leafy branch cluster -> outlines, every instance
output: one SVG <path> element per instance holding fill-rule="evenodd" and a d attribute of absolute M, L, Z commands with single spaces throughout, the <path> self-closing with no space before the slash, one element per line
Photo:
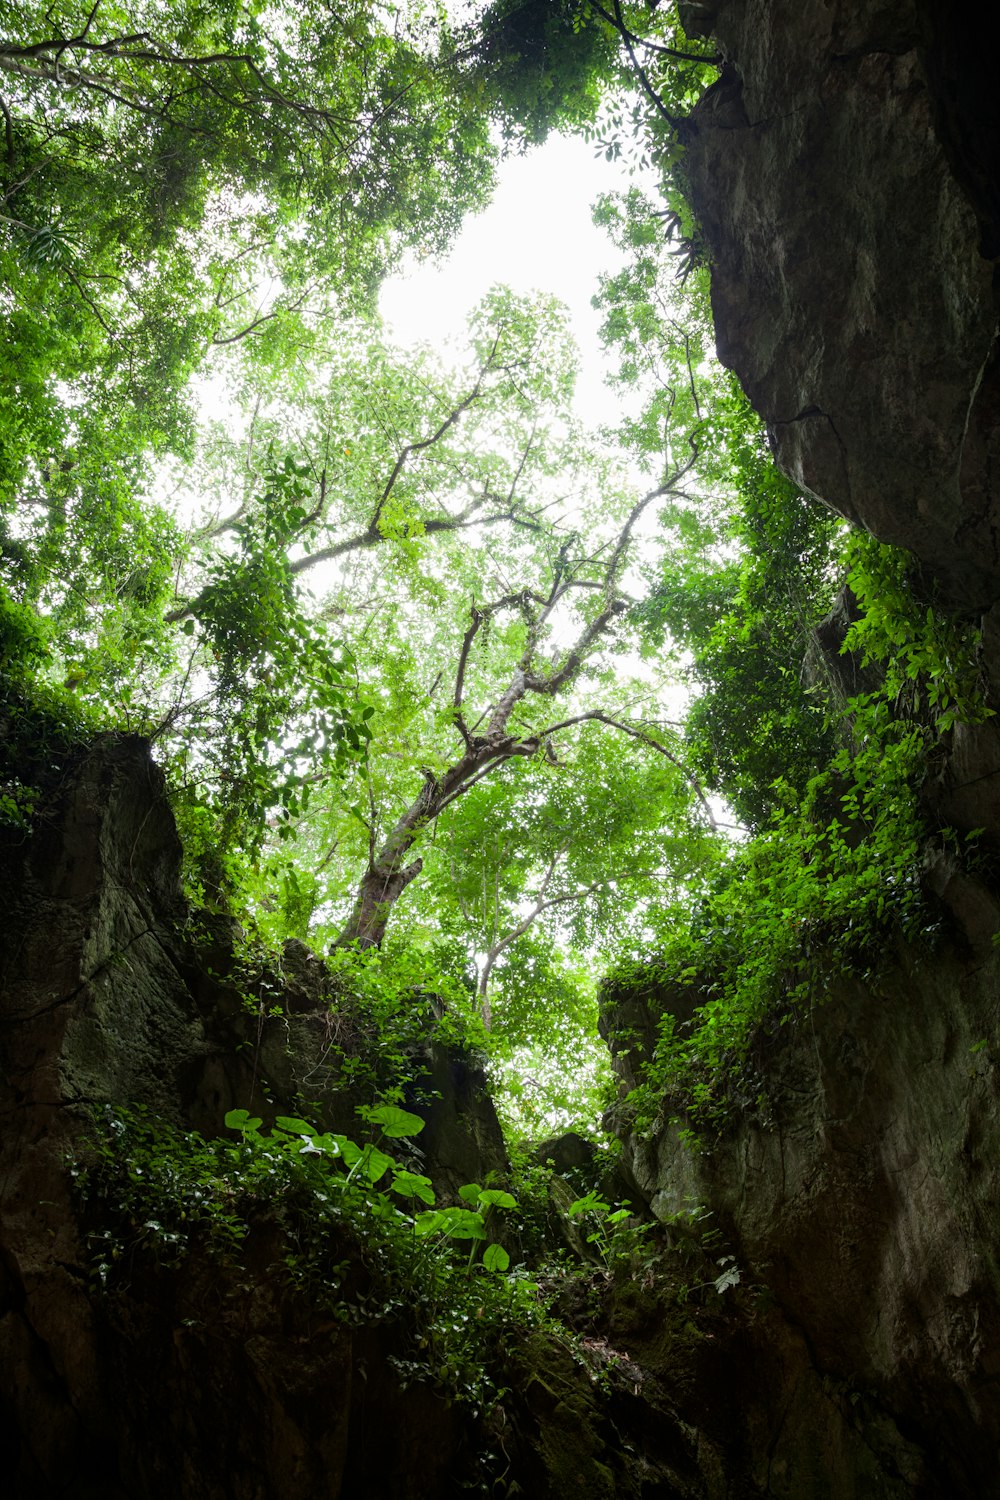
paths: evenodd
<path fill-rule="evenodd" d="M 841 541 L 819 517 L 836 573 L 816 579 L 825 548 L 806 544 L 815 521 L 774 471 L 764 484 L 745 483 L 738 527 L 743 553 L 693 590 L 666 583 L 645 606 L 657 631 L 670 627 L 693 645 L 692 671 L 703 687 L 687 716 L 688 745 L 708 784 L 729 798 L 749 823 L 749 835 L 729 851 L 686 925 L 658 952 L 652 968 L 687 995 L 678 1006 L 683 1022 L 666 1012 L 645 1082 L 630 1100 L 627 1113 L 643 1128 L 665 1108 L 681 1109 L 694 1126 L 719 1126 L 734 1106 L 760 1103 L 757 1067 L 764 1038 L 804 1006 L 815 1005 L 844 974 L 876 983 L 880 966 L 895 940 L 928 940 L 941 920 L 922 882 L 925 851 L 937 835 L 924 792 L 947 732 L 956 722 L 975 723 L 991 715 L 976 665 L 976 635 L 968 623 L 929 604 L 907 555 L 864 537 Z M 773 546 L 801 524 L 801 550 Z M 839 578 L 846 578 L 846 613 L 833 594 Z M 637 966 L 636 979 L 649 978 L 648 966 Z M 833 612 L 820 620 L 824 598 Z M 624 969 L 611 982 L 628 983 Z"/>
<path fill-rule="evenodd" d="M 710 366 L 701 267 L 682 296 L 670 263 L 677 244 L 657 237 L 635 194 L 601 207 L 606 221 L 630 259 L 602 291 L 606 339 L 619 353 L 619 380 L 634 401 L 620 434 L 639 457 L 662 449 L 666 415 L 680 401 L 700 419 L 697 481 L 660 514 L 674 542 L 649 572 L 647 592 L 633 609 L 649 648 L 684 650 L 691 693 L 678 744 L 693 772 L 739 819 L 737 843 L 716 852 L 688 887 L 689 902 L 647 947 L 656 957 L 613 968 L 609 992 L 648 985 L 651 973 L 666 985 L 668 1008 L 646 1077 L 622 1115 L 647 1128 L 663 1109 L 682 1111 L 698 1127 L 721 1124 L 735 1105 L 754 1104 L 760 1091 L 757 1068 L 767 1034 L 821 999 L 839 975 L 873 978 L 895 938 L 931 936 L 940 919 L 922 885 L 923 853 L 937 835 L 926 789 L 953 725 L 978 723 L 991 714 L 977 666 L 977 634 L 969 622 L 940 606 L 906 554 L 850 530 L 775 470 L 758 420 L 730 378 Z"/>
<path fill-rule="evenodd" d="M 890 704 L 893 714 L 926 724 L 937 735 L 944 735 L 957 723 L 975 724 L 993 716 L 978 662 L 979 632 L 974 622 L 934 605 L 933 590 L 924 585 L 905 551 L 879 543 L 865 532 L 850 537 L 846 552 L 848 583 L 859 607 L 843 641 L 842 652 L 859 655 L 862 669 L 874 664 L 883 679 L 878 689 L 852 705 L 856 712 Z"/>
<path fill-rule="evenodd" d="M 280 1116 L 269 1132 L 245 1110 L 232 1111 L 225 1122 L 238 1138 L 207 1141 L 137 1111 L 108 1111 L 93 1136 L 86 1161 L 72 1168 L 90 1222 L 96 1284 L 109 1294 L 126 1289 L 139 1261 L 167 1268 L 179 1267 L 192 1253 L 203 1252 L 238 1270 L 255 1235 L 268 1225 L 279 1232 L 282 1261 L 272 1269 L 285 1278 L 288 1289 L 340 1321 L 356 1324 L 390 1323 L 398 1340 L 394 1362 L 403 1383 L 424 1379 L 479 1412 L 497 1399 L 496 1372 L 504 1344 L 544 1321 L 532 1279 L 511 1267 L 508 1251 L 490 1237 L 494 1220 L 517 1206 L 507 1190 L 468 1183 L 457 1205 L 438 1206 L 429 1177 L 396 1161 L 382 1144 L 411 1139 L 424 1127 L 422 1119 L 394 1105 L 378 1105 L 362 1111 L 373 1139 L 361 1145 L 340 1134 L 319 1131 L 302 1119 Z"/>
<path fill-rule="evenodd" d="M 882 736 L 859 755 L 838 759 L 836 767 L 812 779 L 801 799 L 787 786 L 788 802 L 754 838 L 731 854 L 687 927 L 648 962 L 614 971 L 608 982 L 618 988 L 648 983 L 651 972 L 670 982 L 671 1002 L 685 1019 L 679 1022 L 670 1008 L 662 1015 L 658 1039 L 641 1084 L 626 1100 L 621 1122 L 644 1131 L 666 1110 L 680 1113 L 695 1128 L 719 1128 L 735 1109 L 765 1105 L 759 1071 L 769 1034 L 821 1000 L 847 975 L 875 983 L 886 954 L 896 940 L 931 940 L 940 922 L 922 887 L 922 866 L 928 831 L 918 800 L 924 744 L 918 729 L 897 725 L 895 741 Z"/>
<path fill-rule="evenodd" d="M 966 621 L 929 604 L 907 554 L 856 536 L 826 552 L 840 561 L 848 612 L 839 612 L 831 591 L 839 575 L 805 593 L 802 575 L 824 557 L 822 547 L 775 553 L 773 538 L 808 516 L 774 473 L 765 487 L 746 485 L 738 532 L 747 546 L 740 561 L 720 569 L 721 590 L 702 614 L 696 593 L 659 593 L 648 606 L 695 645 L 692 670 L 707 688 L 689 710 L 687 725 L 693 755 L 708 780 L 744 813 L 752 832 L 729 852 L 687 924 L 657 955 L 652 968 L 671 981 L 682 1022 L 668 1009 L 643 1083 L 628 1101 L 625 1112 L 638 1128 L 647 1128 L 664 1109 L 679 1109 L 692 1126 L 720 1126 L 735 1107 L 763 1104 L 758 1068 L 767 1034 L 822 998 L 843 975 L 877 984 L 879 969 L 894 942 L 932 940 L 941 918 L 923 883 L 924 854 L 937 835 L 924 792 L 947 733 L 956 722 L 975 724 L 991 714 L 976 664 L 976 633 Z M 816 615 L 824 593 L 834 612 L 821 622 Z M 649 966 L 638 965 L 634 979 L 648 982 Z M 628 970 L 620 970 L 611 983 L 628 984 Z"/>

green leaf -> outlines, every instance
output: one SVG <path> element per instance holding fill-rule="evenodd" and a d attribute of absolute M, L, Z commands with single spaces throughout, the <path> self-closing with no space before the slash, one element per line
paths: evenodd
<path fill-rule="evenodd" d="M 413 1223 L 417 1234 L 422 1235 L 438 1233 L 457 1240 L 478 1240 L 487 1238 L 482 1216 L 473 1211 L 456 1207 L 450 1207 L 445 1209 L 439 1209 L 418 1215 Z"/>
<path fill-rule="evenodd" d="M 570 1216 L 574 1217 L 587 1212 L 606 1212 L 610 1205 L 593 1190 L 586 1195 L 576 1200 L 570 1205 L 568 1212 Z"/>
<path fill-rule="evenodd" d="M 341 1156 L 348 1171 L 352 1171 L 360 1160 L 363 1154 L 362 1148 L 350 1139 L 342 1135 L 337 1134 L 330 1137 L 339 1150 Z"/>
<path fill-rule="evenodd" d="M 517 1201 L 509 1192 L 493 1189 L 486 1189 L 480 1193 L 478 1201 L 480 1206 L 493 1206 L 501 1208 L 517 1208 Z"/>
<path fill-rule="evenodd" d="M 487 1246 L 483 1254 L 483 1265 L 488 1271 L 502 1273 L 506 1271 L 510 1264 L 510 1257 L 508 1252 L 500 1245 L 494 1242 Z"/>
<path fill-rule="evenodd" d="M 313 1127 L 303 1120 L 295 1117 L 278 1116 L 275 1120 L 275 1127 L 288 1134 L 313 1137 L 316 1133 Z"/>
<path fill-rule="evenodd" d="M 373 1146 L 368 1146 L 363 1150 L 361 1165 L 364 1173 L 373 1185 L 391 1168 L 395 1166 L 393 1159 Z"/>
<path fill-rule="evenodd" d="M 363 1110 L 364 1118 L 370 1123 L 380 1126 L 383 1134 L 389 1138 L 397 1138 L 410 1137 L 418 1134 L 424 1129 L 425 1121 L 420 1117 L 397 1106 L 389 1105 L 381 1105 Z"/>
<path fill-rule="evenodd" d="M 224 1123 L 227 1128 L 240 1131 L 245 1134 L 256 1134 L 263 1122 L 260 1117 L 251 1117 L 247 1109 L 235 1109 L 228 1111 L 224 1118 Z"/>
<path fill-rule="evenodd" d="M 428 1204 L 435 1204 L 435 1194 L 430 1179 L 425 1176 L 411 1172 L 405 1169 L 397 1169 L 390 1185 L 391 1190 L 405 1197 L 415 1197 Z"/>
<path fill-rule="evenodd" d="M 342 1153 L 339 1146 L 333 1136 L 327 1134 L 300 1138 L 300 1155 L 314 1154 L 327 1155 L 335 1159 L 341 1157 Z"/>

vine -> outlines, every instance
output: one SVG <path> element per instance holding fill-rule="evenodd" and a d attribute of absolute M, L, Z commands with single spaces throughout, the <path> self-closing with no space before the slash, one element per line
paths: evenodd
<path fill-rule="evenodd" d="M 856 694 L 837 693 L 834 668 L 827 711 L 835 747 L 824 770 L 799 790 L 779 775 L 768 788 L 771 816 L 753 837 L 732 849 L 690 924 L 664 947 L 651 968 L 671 990 L 645 1077 L 619 1112 L 625 1126 L 643 1132 L 655 1127 L 665 1108 L 679 1111 L 689 1131 L 722 1127 L 736 1107 L 764 1106 L 763 1085 L 754 1063 L 756 1041 L 824 998 L 837 978 L 849 974 L 873 982 L 894 935 L 912 943 L 931 939 L 941 918 L 921 883 L 924 852 L 936 834 L 921 790 L 947 733 L 958 723 L 978 724 L 992 715 L 976 663 L 977 634 L 969 623 L 924 599 L 910 557 L 867 536 L 852 536 L 847 545 L 848 587 L 857 605 L 839 646 L 867 674 Z M 636 963 L 609 976 L 611 991 L 649 980 L 650 966 Z M 972 855 L 975 834 L 958 840 L 963 858 Z"/>

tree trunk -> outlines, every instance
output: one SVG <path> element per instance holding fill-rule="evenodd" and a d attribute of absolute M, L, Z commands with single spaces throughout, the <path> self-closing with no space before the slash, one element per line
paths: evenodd
<path fill-rule="evenodd" d="M 420 793 L 396 824 L 360 882 L 351 917 L 336 941 L 336 948 L 355 944 L 363 948 L 381 945 L 393 906 L 408 884 L 422 870 L 422 860 L 418 858 L 407 866 L 404 861 L 418 837 L 450 801 L 472 784 L 484 767 L 517 754 L 535 753 L 537 742 L 500 741 L 499 745 L 484 738 L 475 743 L 440 779 L 427 772 Z"/>
<path fill-rule="evenodd" d="M 393 906 L 409 882 L 422 870 L 422 860 L 418 859 L 406 867 L 391 870 L 381 859 L 366 872 L 360 883 L 351 917 L 336 941 L 336 947 L 355 945 L 360 948 L 380 947 Z"/>

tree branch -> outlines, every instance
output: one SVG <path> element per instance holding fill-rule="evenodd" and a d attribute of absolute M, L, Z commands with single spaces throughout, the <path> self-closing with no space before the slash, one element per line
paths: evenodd
<path fill-rule="evenodd" d="M 655 500 L 673 491 L 698 457 L 695 436 L 690 434 L 691 457 L 633 505 L 596 580 L 566 577 L 571 536 L 560 549 L 547 595 L 528 588 L 507 593 L 485 605 L 471 604 L 471 620 L 462 637 L 452 698 L 453 721 L 464 742 L 462 752 L 443 773 L 424 770 L 422 786 L 372 860 L 358 890 L 352 914 L 337 943 L 381 944 L 393 904 L 412 876 L 413 866 L 403 869 L 403 860 L 421 833 L 448 808 L 502 764 L 515 758 L 535 756 L 552 733 L 585 720 L 600 721 L 627 733 L 669 758 L 689 781 L 689 775 L 677 759 L 647 733 L 597 710 L 562 721 L 543 732 L 524 735 L 507 733 L 511 715 L 528 690 L 550 698 L 571 682 L 591 650 L 625 603 L 619 592 L 619 580 L 636 526 L 645 509 Z M 465 684 L 471 652 L 484 622 L 502 611 L 522 611 L 528 624 L 529 645 L 513 670 L 503 694 L 470 731 L 464 713 Z M 596 586 L 604 593 L 600 609 L 551 675 L 546 676 L 533 667 L 541 624 L 570 587 Z M 543 902 L 554 865 L 546 874 L 538 899 Z M 699 787 L 694 787 L 714 828 L 714 819 Z M 484 733 L 474 732 L 488 713 Z"/>
<path fill-rule="evenodd" d="M 613 0 L 615 13 L 615 17 L 612 21 L 621 36 L 634 72 L 641 86 L 659 114 L 674 131 L 682 122 L 667 110 L 659 94 L 651 83 L 645 69 L 636 56 L 629 33 L 622 16 L 619 0 Z"/>
<path fill-rule="evenodd" d="M 9 106 L 4 96 L 0 94 L 0 111 L 3 115 L 4 119 L 6 158 L 7 165 L 12 166 L 16 157 L 14 140 L 13 121 Z"/>
<path fill-rule="evenodd" d="M 484 379 L 492 369 L 493 358 L 499 345 L 500 334 L 498 333 L 488 357 L 471 392 L 458 404 L 430 437 L 405 446 L 400 453 L 369 523 L 368 532 L 378 533 L 381 515 L 398 478 L 410 457 L 435 445 L 459 420 L 463 414 L 480 396 Z"/>
<path fill-rule="evenodd" d="M 678 468 L 661 484 L 642 497 L 631 510 L 617 537 L 610 557 L 604 568 L 604 575 L 599 585 L 604 590 L 604 602 L 599 612 L 565 654 L 561 664 L 551 674 L 544 676 L 536 672 L 526 672 L 526 685 L 529 690 L 552 697 L 576 677 L 596 642 L 607 630 L 613 618 L 627 606 L 616 588 L 636 524 L 652 502 L 674 492 L 679 483 L 692 467 L 697 457 L 697 446 L 691 438 L 692 453 L 687 462 Z M 531 642 L 529 649 L 533 653 L 537 642 Z"/>
<path fill-rule="evenodd" d="M 483 618 L 474 602 L 471 607 L 471 623 L 464 634 L 456 674 L 453 702 L 456 724 L 467 746 L 471 748 L 472 738 L 462 712 L 465 673 L 469 654 L 473 641 L 480 627 Z"/>
<path fill-rule="evenodd" d="M 718 69 L 722 64 L 722 57 L 718 54 L 711 55 L 690 53 L 639 36 L 627 27 L 621 14 L 620 5 L 616 4 L 614 15 L 608 11 L 596 0 L 588 0 L 591 7 L 617 31 L 625 41 L 670 57 L 676 60 L 707 64 Z"/>
<path fill-rule="evenodd" d="M 618 730 L 644 744 L 664 757 L 676 766 L 695 794 L 713 831 L 717 832 L 719 826 L 699 782 L 679 757 L 670 751 L 646 731 L 623 720 L 618 719 L 600 710 L 593 710 L 561 721 L 544 729 L 541 733 L 543 738 L 580 723 L 589 722 L 599 722 Z"/>
<path fill-rule="evenodd" d="M 284 315 L 298 311 L 314 289 L 317 283 L 310 283 L 296 300 L 290 303 L 277 305 L 271 311 L 258 313 L 249 324 L 235 333 L 223 336 L 213 335 L 211 342 L 213 346 L 220 347 L 239 342 L 265 324 Z M 221 307 L 217 300 L 216 306 Z"/>

